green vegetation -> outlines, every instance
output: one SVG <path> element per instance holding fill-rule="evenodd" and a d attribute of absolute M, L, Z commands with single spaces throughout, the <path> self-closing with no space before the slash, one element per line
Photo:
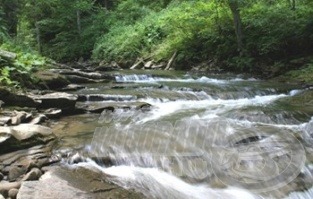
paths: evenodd
<path fill-rule="evenodd" d="M 48 59 L 41 56 L 32 51 L 26 51 L 25 48 L 17 47 L 17 45 L 6 43 L 1 46 L 1 49 L 13 51 L 16 58 L 8 60 L 8 59 L 0 59 L 0 85 L 20 88 L 21 87 L 35 87 L 32 84 L 36 82 L 36 79 L 31 75 L 36 71 L 45 67 Z"/>
<path fill-rule="evenodd" d="M 168 60 L 174 52 L 178 52 L 176 62 L 177 66 L 187 66 L 207 60 L 211 60 L 228 70 L 239 71 L 261 71 L 267 66 L 283 64 L 291 58 L 299 56 L 305 56 L 313 52 L 313 10 L 312 2 L 306 1 L 297 2 L 296 8 L 292 9 L 287 1 L 238 1 L 238 9 L 240 9 L 241 33 L 239 42 L 236 33 L 232 10 L 228 1 L 211 1 L 199 0 L 197 1 L 173 1 L 163 10 L 157 10 L 149 8 L 150 12 L 142 12 L 143 16 L 132 22 L 127 20 L 122 24 L 113 24 L 109 32 L 101 37 L 96 43 L 93 56 L 97 59 L 113 60 L 121 62 L 125 60 L 134 60 L 138 57 L 152 57 L 155 61 Z"/>
<path fill-rule="evenodd" d="M 0 0 L 0 42 L 4 44 L 9 43 L 13 46 L 20 46 L 18 52 L 27 52 L 31 54 L 35 51 L 44 56 L 63 62 L 92 59 L 109 63 L 113 61 L 128 67 L 134 63 L 140 58 L 157 62 L 167 62 L 174 54 L 176 55 L 174 65 L 177 69 L 188 69 L 192 66 L 205 62 L 215 65 L 227 71 L 250 72 L 268 76 L 276 76 L 291 70 L 300 69 L 312 61 L 309 60 L 302 65 L 292 64 L 292 60 L 299 58 L 312 56 L 313 48 L 313 2 L 309 0 L 211 0 L 114 0 L 75 0 L 71 1 L 53 0 L 38 1 L 28 0 Z M 1 66 L 2 76 L 2 82 L 13 84 L 8 80 L 12 71 L 24 70 L 18 73 L 28 72 L 35 64 L 31 65 L 15 64 L 16 68 Z M 21 59 L 42 60 L 37 54 L 33 57 L 20 55 Z M 10 48 L 6 49 L 10 51 L 15 51 Z"/>
<path fill-rule="evenodd" d="M 302 69 L 296 70 L 292 70 L 286 73 L 284 76 L 283 76 L 279 78 L 284 78 L 282 79 L 290 81 L 294 82 L 297 82 L 309 84 L 312 84 L 313 82 L 312 77 L 313 79 L 313 61 L 312 63 L 306 64 Z"/>

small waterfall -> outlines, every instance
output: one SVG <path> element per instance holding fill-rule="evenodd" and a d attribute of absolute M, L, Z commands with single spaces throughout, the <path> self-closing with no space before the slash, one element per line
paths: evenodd
<path fill-rule="evenodd" d="M 146 82 L 155 81 L 155 77 L 154 79 L 151 75 L 138 75 L 134 74 L 132 75 L 121 75 L 115 76 L 116 83 L 117 82 L 142 82 L 140 81 Z"/>
<path fill-rule="evenodd" d="M 119 75 L 115 76 L 116 83 L 117 82 L 178 82 L 197 83 L 217 84 L 226 84 L 234 82 L 253 81 L 257 81 L 257 80 L 252 78 L 250 79 L 245 80 L 240 78 L 237 78 L 225 80 L 218 79 L 205 77 L 205 76 L 196 79 L 190 78 L 183 79 L 181 78 L 166 78 L 154 77 L 151 75 L 145 75 L 147 74 L 141 75 L 134 74 L 130 75 Z"/>

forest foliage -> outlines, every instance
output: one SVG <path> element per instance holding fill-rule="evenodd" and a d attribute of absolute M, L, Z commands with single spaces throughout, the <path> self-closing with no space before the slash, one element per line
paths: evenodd
<path fill-rule="evenodd" d="M 134 63 L 137 58 L 145 58 L 160 62 L 169 60 L 173 53 L 177 52 L 175 63 L 178 68 L 186 68 L 202 62 L 214 63 L 227 70 L 240 71 L 263 71 L 262 66 L 273 66 L 284 71 L 287 61 L 293 59 L 304 56 L 312 56 L 313 48 L 313 2 L 309 0 L 155 0 L 76 0 L 69 1 L 55 0 L 37 1 L 33 0 L 0 0 L 0 43 L 11 43 L 33 49 L 42 55 L 60 61 L 71 61 L 82 59 L 86 60 L 91 59 L 108 62 L 114 61 L 118 63 Z"/>

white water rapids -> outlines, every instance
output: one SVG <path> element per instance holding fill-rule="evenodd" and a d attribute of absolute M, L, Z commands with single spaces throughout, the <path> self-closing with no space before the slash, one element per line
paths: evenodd
<path fill-rule="evenodd" d="M 267 83 L 253 78 L 245 79 L 236 77 L 223 79 L 205 77 L 195 78 L 183 78 L 155 77 L 151 75 L 119 75 L 115 77 L 117 83 L 129 84 L 138 83 L 142 85 L 130 91 L 126 87 L 123 91 L 134 102 L 147 103 L 151 105 L 150 111 L 127 110 L 117 111 L 113 113 L 102 113 L 100 117 L 107 117 L 95 131 L 90 145 L 86 147 L 88 153 L 87 162 L 78 164 L 82 166 L 97 169 L 108 175 L 111 181 L 125 188 L 132 188 L 142 193 L 149 198 L 172 199 L 216 199 L 285 198 L 296 199 L 313 198 L 313 180 L 311 163 L 307 156 L 312 150 L 313 117 L 300 106 L 295 106 L 288 101 L 308 91 L 282 85 L 272 87 Z M 108 157 L 112 160 L 113 165 L 100 164 L 101 160 Z M 153 83 L 161 86 L 151 88 L 144 85 Z M 91 157 L 97 157 L 100 161 L 94 162 Z M 124 97 L 119 94 L 119 99 Z"/>

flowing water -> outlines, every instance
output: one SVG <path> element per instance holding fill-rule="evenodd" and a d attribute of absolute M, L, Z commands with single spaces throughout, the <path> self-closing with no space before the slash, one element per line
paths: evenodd
<path fill-rule="evenodd" d="M 109 176 L 110 181 L 126 188 L 133 188 L 150 198 L 313 198 L 312 159 L 313 145 L 313 92 L 307 89 L 302 89 L 296 86 L 231 75 L 195 76 L 172 73 L 164 75 L 123 72 L 115 75 L 116 81 L 111 83 L 86 85 L 88 87 L 75 93 L 86 96 L 85 106 L 111 106 L 115 109 L 106 109 L 100 114 L 87 114 L 79 116 L 67 117 L 53 125 L 54 131 L 62 137 L 56 153 L 66 153 L 65 160 L 69 163 L 82 162 L 81 166 L 89 165 L 98 169 Z M 145 105 L 138 108 L 137 104 Z"/>

